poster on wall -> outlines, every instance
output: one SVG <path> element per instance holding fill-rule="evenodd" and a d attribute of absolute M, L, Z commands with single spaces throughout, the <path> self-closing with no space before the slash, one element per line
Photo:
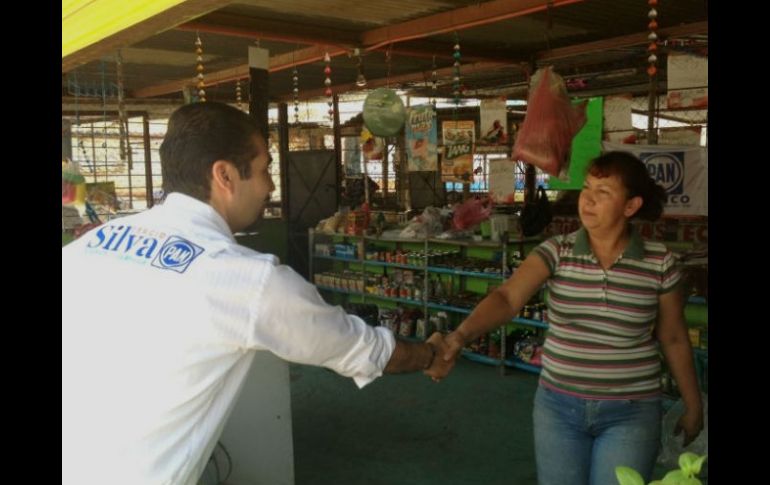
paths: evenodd
<path fill-rule="evenodd" d="M 507 124 L 507 119 L 506 102 L 505 98 L 497 98 L 495 99 L 485 99 L 480 101 L 480 137 L 478 145 L 491 145 L 493 146 L 506 145 L 508 141 Z"/>
<path fill-rule="evenodd" d="M 360 176 L 362 174 L 361 165 L 361 145 L 359 139 L 356 137 L 342 137 L 343 145 L 343 162 L 345 170 L 345 175 L 348 177 Z"/>
<path fill-rule="evenodd" d="M 637 145 L 619 144 L 604 142 L 603 147 L 604 151 L 618 150 L 631 152 L 644 162 L 652 178 L 666 190 L 667 201 L 664 207 L 664 215 L 708 216 L 708 172 L 707 149 L 700 147 L 673 145 Z"/>
<path fill-rule="evenodd" d="M 442 132 L 444 147 L 444 155 L 442 161 L 442 180 L 452 182 L 464 182 L 469 183 L 472 181 L 473 159 L 473 151 L 475 139 L 475 123 L 472 119 L 462 121 L 444 121 L 442 124 Z"/>
<path fill-rule="evenodd" d="M 489 195 L 495 203 L 508 204 L 513 204 L 515 191 L 515 172 L 516 162 L 509 159 L 493 159 L 489 161 L 489 172 L 488 176 L 489 184 Z"/>
<path fill-rule="evenodd" d="M 437 145 L 437 126 L 435 112 L 432 105 L 421 105 L 408 108 L 405 132 L 407 151 L 408 171 L 436 171 L 438 162 Z"/>

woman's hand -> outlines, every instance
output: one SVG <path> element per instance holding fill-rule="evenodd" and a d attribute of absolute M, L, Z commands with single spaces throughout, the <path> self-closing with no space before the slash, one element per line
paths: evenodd
<path fill-rule="evenodd" d="M 674 429 L 674 435 L 677 436 L 684 430 L 684 436 L 683 447 L 685 447 L 695 440 L 703 428 L 703 413 L 701 409 L 690 410 L 688 408 L 678 421 Z"/>

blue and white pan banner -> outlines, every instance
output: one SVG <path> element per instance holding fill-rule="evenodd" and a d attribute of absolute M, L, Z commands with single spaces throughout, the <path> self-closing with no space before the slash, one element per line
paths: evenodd
<path fill-rule="evenodd" d="M 616 150 L 631 152 L 646 164 L 649 173 L 656 182 L 665 188 L 668 198 L 664 210 L 665 215 L 708 216 L 708 170 L 707 149 L 702 147 L 663 145 L 637 145 L 602 142 L 604 152 Z"/>

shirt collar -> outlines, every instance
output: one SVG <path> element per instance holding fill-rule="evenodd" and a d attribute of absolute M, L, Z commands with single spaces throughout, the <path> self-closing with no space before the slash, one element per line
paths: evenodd
<path fill-rule="evenodd" d="M 644 244 L 643 240 L 635 227 L 631 224 L 630 231 L 630 236 L 628 244 L 621 256 L 640 260 L 644 258 Z M 587 232 L 585 228 L 581 227 L 576 233 L 575 242 L 573 248 L 573 254 L 578 255 L 592 255 Z"/>
<path fill-rule="evenodd" d="M 191 221 L 204 221 L 214 226 L 215 230 L 223 235 L 227 236 L 230 240 L 235 241 L 234 236 L 228 225 L 222 216 L 209 204 L 182 193 L 174 192 L 168 194 L 163 203 L 163 206 L 188 213 Z"/>

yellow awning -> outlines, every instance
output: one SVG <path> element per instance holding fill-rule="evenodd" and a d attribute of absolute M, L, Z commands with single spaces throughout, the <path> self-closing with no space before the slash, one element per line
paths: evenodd
<path fill-rule="evenodd" d="M 74 53 L 99 41 L 150 18 L 170 8 L 185 2 L 185 0 L 62 0 L 62 58 Z"/>

